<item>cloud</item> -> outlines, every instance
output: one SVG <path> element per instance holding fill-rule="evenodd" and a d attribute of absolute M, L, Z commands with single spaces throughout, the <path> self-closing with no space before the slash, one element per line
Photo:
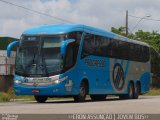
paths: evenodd
<path fill-rule="evenodd" d="M 159 7 L 160 1 L 158 0 L 154 0 L 154 2 L 151 0 L 29 0 L 25 1 L 19 0 L 13 0 L 11 1 L 7 0 L 10 2 L 27 7 L 28 8 L 54 16 L 78 23 L 89 25 L 101 28 L 108 30 L 112 27 L 116 27 L 125 26 L 125 11 L 128 10 L 130 15 L 133 15 L 143 17 L 148 14 L 152 15 L 152 18 L 159 19 L 160 19 L 159 14 L 160 10 Z M 26 29 L 30 27 L 45 24 L 53 24 L 60 23 L 63 21 L 59 21 L 53 18 L 51 18 L 28 11 L 24 9 L 13 6 L 0 2 L 0 9 L 1 7 L 0 16 L 0 36 L 8 36 L 17 37 L 19 38 L 22 32 Z M 158 30 L 159 32 L 159 22 L 142 20 L 135 30 L 140 29 L 142 29 L 147 31 Z M 136 19 L 131 17 L 129 17 L 129 27 L 132 31 L 133 28 L 140 19 Z"/>

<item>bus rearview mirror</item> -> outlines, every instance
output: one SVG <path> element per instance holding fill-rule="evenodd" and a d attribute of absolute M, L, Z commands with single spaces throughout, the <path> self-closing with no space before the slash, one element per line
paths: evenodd
<path fill-rule="evenodd" d="M 68 45 L 69 44 L 75 42 L 75 40 L 74 39 L 71 39 L 63 41 L 60 49 L 61 49 L 61 55 L 64 57 L 66 53 L 66 48 Z"/>
<path fill-rule="evenodd" d="M 7 57 L 10 57 L 12 48 L 18 44 L 20 42 L 17 40 L 15 41 L 14 41 L 8 44 L 7 49 Z"/>

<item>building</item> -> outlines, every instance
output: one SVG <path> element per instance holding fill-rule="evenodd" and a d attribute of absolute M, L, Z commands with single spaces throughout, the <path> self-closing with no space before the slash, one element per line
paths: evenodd
<path fill-rule="evenodd" d="M 7 92 L 9 88 L 10 89 L 13 85 L 13 77 L 14 73 L 15 59 L 16 52 L 15 51 L 15 47 L 13 50 L 11 56 L 11 58 L 7 58 L 7 53 L 6 49 L 8 44 L 13 41 L 15 40 L 15 38 L 7 37 L 0 37 L 0 92 Z"/>

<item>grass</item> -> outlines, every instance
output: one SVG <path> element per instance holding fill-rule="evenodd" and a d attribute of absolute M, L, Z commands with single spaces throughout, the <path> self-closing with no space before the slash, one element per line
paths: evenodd
<path fill-rule="evenodd" d="M 154 88 L 150 89 L 149 93 L 145 94 L 145 96 L 156 96 L 160 95 L 160 88 Z"/>
<path fill-rule="evenodd" d="M 4 102 L 17 101 L 31 101 L 35 100 L 34 97 L 35 96 L 15 96 L 17 95 L 14 96 L 7 93 L 1 92 L 0 95 L 0 102 Z"/>
<path fill-rule="evenodd" d="M 34 100 L 34 96 L 16 96 L 14 93 L 13 87 L 11 87 L 6 93 L 2 92 L 1 94 L 0 92 L 0 102 L 6 102 L 20 100 L 20 101 L 24 100 L 25 101 L 29 101 Z"/>
<path fill-rule="evenodd" d="M 34 99 L 35 101 L 34 96 L 24 95 L 26 96 L 16 96 L 13 98 L 11 99 L 14 100 L 18 100 L 23 101 L 21 100 L 28 101 L 34 101 Z"/>
<path fill-rule="evenodd" d="M 11 96 L 9 94 L 2 92 L 0 94 L 0 102 L 9 102 L 11 100 Z"/>

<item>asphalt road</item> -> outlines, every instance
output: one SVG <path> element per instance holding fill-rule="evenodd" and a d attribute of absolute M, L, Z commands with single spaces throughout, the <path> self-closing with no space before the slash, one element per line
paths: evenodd
<path fill-rule="evenodd" d="M 160 113 L 160 96 L 154 96 L 156 97 L 148 96 L 141 96 L 139 99 L 135 100 L 120 100 L 117 98 L 111 98 L 104 101 L 95 102 L 88 100 L 86 102 L 80 103 L 75 103 L 72 99 L 68 100 L 68 99 L 61 101 L 56 100 L 52 101 L 47 101 L 47 102 L 42 104 L 34 102 L 35 101 L 25 102 L 26 101 L 20 102 L 14 102 L 4 103 L 0 103 L 0 111 L 1 115 L 3 113 L 22 114 L 64 114 L 83 113 L 100 113 L 98 114 L 105 113 L 134 113 L 155 114 Z"/>

